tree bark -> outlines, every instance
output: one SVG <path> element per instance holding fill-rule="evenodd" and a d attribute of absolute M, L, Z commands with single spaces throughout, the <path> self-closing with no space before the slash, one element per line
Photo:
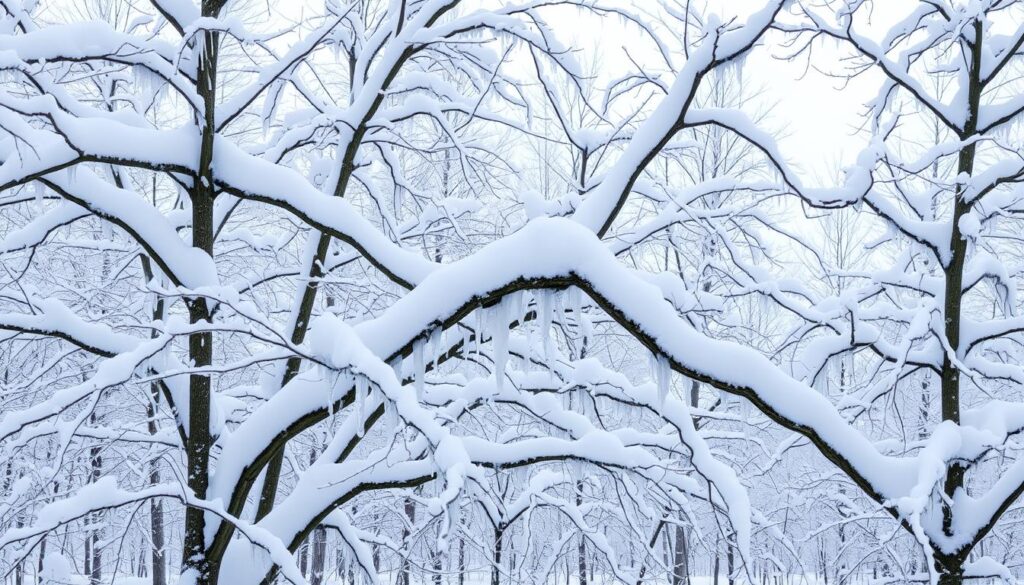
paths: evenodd
<path fill-rule="evenodd" d="M 727 581 L 728 585 L 734 585 L 735 583 L 734 573 L 735 569 L 734 562 L 734 552 L 731 543 L 727 543 L 726 559 L 727 561 L 727 572 L 728 570 Z"/>
<path fill-rule="evenodd" d="M 326 551 L 326 530 L 323 526 L 319 526 L 314 530 L 311 548 L 312 546 L 312 554 L 310 574 L 310 585 L 322 585 L 325 571 Z"/>
<path fill-rule="evenodd" d="M 197 90 L 204 104 L 203 119 L 198 121 L 201 128 L 201 141 L 198 172 L 190 192 L 192 211 L 192 245 L 213 259 L 214 243 L 214 198 L 213 154 L 216 129 L 215 120 L 219 32 L 206 30 L 195 42 L 203 44 L 197 72 Z M 211 378 L 208 374 L 194 373 L 189 376 L 189 430 L 186 450 L 188 487 L 197 499 L 206 499 L 210 480 L 209 457 L 214 440 L 210 427 L 212 392 Z M 185 534 L 183 546 L 182 572 L 191 573 L 197 585 L 217 585 L 219 567 L 212 567 L 205 548 L 206 515 L 202 509 L 187 505 L 185 513 Z M 213 360 L 213 336 L 209 331 L 189 334 L 189 358 L 194 368 L 211 367 Z M 205 298 L 195 297 L 187 300 L 190 322 L 193 326 L 211 322 L 212 316 Z M 202 13 L 204 17 L 217 17 L 224 0 L 203 0 Z"/>
<path fill-rule="evenodd" d="M 400 571 L 398 577 L 398 585 L 411 585 L 411 578 L 409 557 L 410 547 L 409 538 L 411 534 L 410 528 L 403 528 L 402 535 L 403 546 L 406 548 L 406 552 L 402 559 Z M 405 513 L 408 520 L 409 526 L 415 526 L 416 511 L 415 504 L 412 498 L 407 498 L 404 507 Z"/>
<path fill-rule="evenodd" d="M 959 184 L 955 195 L 950 244 L 951 258 L 949 265 L 945 269 L 945 300 L 944 304 L 945 336 L 953 352 L 959 355 L 962 312 L 963 273 L 967 255 L 967 242 L 960 230 L 960 219 L 971 210 L 971 204 L 963 199 L 964 185 Z M 980 78 L 981 62 L 982 24 L 977 19 L 974 23 L 974 45 L 969 66 L 968 115 L 962 138 L 971 137 L 976 133 L 982 86 Z M 960 374 L 956 365 L 952 362 L 949 353 L 944 353 L 941 380 L 941 408 L 943 421 L 960 422 Z M 973 174 L 977 143 L 972 142 L 960 150 L 958 158 L 958 176 L 969 176 Z M 951 498 L 963 485 L 964 467 L 952 463 L 948 468 L 944 486 L 944 493 Z M 952 533 L 952 513 L 948 506 L 943 506 L 943 527 L 948 536 Z"/>
<path fill-rule="evenodd" d="M 458 585 L 465 585 L 465 539 L 460 536 L 459 540 L 458 559 Z"/>
<path fill-rule="evenodd" d="M 167 584 L 165 549 L 163 506 L 162 501 L 158 498 L 150 499 L 150 538 L 152 547 L 150 558 L 152 578 L 152 585 L 163 585 Z M 160 384 L 153 382 L 150 387 L 151 400 L 147 407 L 148 429 L 149 435 L 157 435 L 158 429 L 156 421 L 157 411 L 161 396 Z M 160 483 L 159 463 L 155 460 L 150 462 L 149 484 L 154 487 Z M 163 319 L 164 300 L 158 298 L 154 310 L 154 319 Z"/>
<path fill-rule="evenodd" d="M 578 570 L 579 585 L 587 585 L 588 581 L 587 576 L 586 542 L 584 536 L 580 533 L 577 552 Z M 582 496 L 583 484 L 582 480 L 578 480 L 576 484 L 576 496 L 575 503 L 578 508 L 582 503 Z"/>
<path fill-rule="evenodd" d="M 503 546 L 502 542 L 504 530 L 504 525 L 500 524 L 494 528 L 493 539 L 493 564 L 491 570 L 491 585 L 500 585 L 500 568 L 502 560 L 502 550 Z"/>
<path fill-rule="evenodd" d="M 687 544 L 685 528 L 678 523 L 675 528 L 673 557 L 672 585 L 682 585 L 689 582 L 689 573 Z"/>
<path fill-rule="evenodd" d="M 93 512 L 90 516 L 90 528 L 87 539 L 88 573 L 90 585 L 99 585 L 102 579 L 102 550 L 100 546 L 100 525 L 102 518 L 102 512 Z M 90 483 L 97 483 L 102 475 L 102 460 L 101 449 L 98 445 L 90 448 L 90 460 L 91 472 Z M 94 412 L 90 417 L 90 424 L 96 424 L 96 416 Z"/>

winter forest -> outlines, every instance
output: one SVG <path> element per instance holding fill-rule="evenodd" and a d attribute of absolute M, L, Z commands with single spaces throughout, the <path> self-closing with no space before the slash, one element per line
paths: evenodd
<path fill-rule="evenodd" d="M 1016 284 L 1024 279 L 1024 0 L 0 0 L 0 573 L 4 585 L 818 585 L 1012 583 L 1024 578 L 1024 306 Z M 793 136 L 808 125 L 799 102 L 826 113 L 795 148 Z"/>

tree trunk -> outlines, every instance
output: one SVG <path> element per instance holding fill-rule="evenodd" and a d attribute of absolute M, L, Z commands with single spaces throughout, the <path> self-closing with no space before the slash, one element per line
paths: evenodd
<path fill-rule="evenodd" d="M 682 585 L 689 582 L 689 573 L 687 544 L 685 528 L 681 525 L 677 524 L 675 528 L 673 558 L 673 568 L 671 582 L 674 585 Z"/>
<path fill-rule="evenodd" d="M 586 543 L 583 534 L 580 533 L 577 552 L 578 558 L 578 576 L 580 585 L 587 585 L 588 582 L 587 575 Z M 577 507 L 582 506 L 582 496 L 583 484 L 582 480 L 578 480 L 576 484 L 576 495 L 575 502 Z"/>
<path fill-rule="evenodd" d="M 91 547 L 91 539 L 87 533 L 83 543 L 83 574 L 87 576 L 92 574 L 91 563 L 92 558 Z"/>
<path fill-rule="evenodd" d="M 734 585 L 735 583 L 734 573 L 735 569 L 734 562 L 734 552 L 731 543 L 727 543 L 726 559 L 727 561 L 727 572 L 728 570 L 727 581 L 728 585 Z"/>
<path fill-rule="evenodd" d="M 216 31 L 205 31 L 195 40 L 204 44 L 197 74 L 197 90 L 204 103 L 204 117 L 201 121 L 201 144 L 197 177 L 190 191 L 192 211 L 192 246 L 212 258 L 214 243 L 214 198 L 213 153 L 215 132 L 216 88 L 216 69 L 219 35 Z M 194 373 L 189 376 L 189 430 L 186 450 L 188 487 L 197 499 L 206 499 L 210 478 L 209 459 L 214 440 L 210 427 L 212 392 L 211 378 L 208 374 Z M 199 508 L 187 505 L 185 515 L 182 567 L 183 573 L 190 573 L 196 585 L 216 585 L 219 567 L 212 567 L 205 548 L 206 513 Z M 213 360 L 213 333 L 204 331 L 189 334 L 189 358 L 194 368 L 211 367 Z M 194 325 L 209 323 L 212 319 L 206 298 L 196 297 L 187 300 L 190 322 Z M 203 17 L 216 17 L 223 3 L 217 0 L 203 0 Z"/>
<path fill-rule="evenodd" d="M 443 574 L 442 571 L 442 554 L 440 549 L 433 554 L 433 572 L 434 570 L 433 579 L 434 585 L 442 585 Z"/>
<path fill-rule="evenodd" d="M 102 519 L 102 512 L 93 512 L 90 516 L 90 529 L 87 536 L 87 543 L 88 573 L 90 585 L 99 585 L 102 579 L 102 551 L 100 545 L 100 526 Z M 91 472 L 90 483 L 97 483 L 102 475 L 102 460 L 101 449 L 98 445 L 90 448 L 90 460 Z M 90 417 L 90 423 L 95 424 L 97 419 L 94 412 Z"/>
<path fill-rule="evenodd" d="M 167 564 L 165 546 L 163 503 L 160 498 L 152 498 L 149 503 L 150 527 L 150 558 L 152 585 L 167 585 Z M 162 396 L 160 383 L 154 381 L 150 386 L 150 400 L 146 407 L 147 431 L 152 437 L 158 433 L 157 417 Z M 155 299 L 152 315 L 154 323 L 165 319 L 165 300 L 159 296 Z M 148 283 L 155 278 L 151 259 L 144 254 L 140 258 L 144 277 Z M 160 483 L 161 478 L 158 460 L 150 460 L 149 484 L 154 487 Z M 155 204 L 156 200 L 156 178 L 154 180 L 152 196 Z M 155 327 L 150 333 L 152 339 L 159 335 Z M 118 175 L 116 178 L 119 188 L 123 183 Z"/>
<path fill-rule="evenodd" d="M 313 531 L 310 577 L 310 585 L 321 585 L 325 571 L 326 551 L 326 530 L 323 526 L 319 526 Z"/>
<path fill-rule="evenodd" d="M 308 541 L 299 546 L 299 567 L 303 576 L 308 580 L 309 576 L 309 550 Z"/>
<path fill-rule="evenodd" d="M 411 533 L 410 527 L 415 526 L 416 511 L 414 502 L 411 498 L 407 498 L 405 502 L 404 508 L 409 527 L 403 528 L 402 535 L 403 546 L 407 549 L 402 561 L 400 571 L 398 577 L 398 585 L 411 585 L 411 578 L 409 557 L 411 548 L 409 540 Z"/>
<path fill-rule="evenodd" d="M 158 498 L 152 498 L 150 502 L 150 531 L 151 549 L 152 585 L 166 585 L 166 567 L 162 501 Z M 159 403 L 160 397 L 160 391 L 158 383 L 152 383 L 151 388 L 152 401 L 147 408 L 149 435 L 155 435 L 158 431 L 156 423 L 156 407 Z M 158 462 L 154 460 L 150 464 L 149 484 L 154 487 L 160 483 L 160 474 Z M 162 301 L 159 301 L 158 306 L 162 307 Z"/>
<path fill-rule="evenodd" d="M 968 249 L 967 242 L 960 230 L 960 219 L 970 211 L 972 205 L 963 198 L 964 184 L 958 184 L 953 204 L 952 232 L 950 241 L 951 259 L 945 270 L 945 299 L 944 303 L 945 335 L 951 349 L 959 358 L 962 313 L 963 275 Z M 981 78 L 983 29 L 980 21 L 974 20 L 974 40 L 969 67 L 968 94 L 968 116 L 964 129 L 963 138 L 969 138 L 977 132 L 982 86 Z M 943 352 L 941 383 L 941 406 L 943 420 L 960 424 L 960 374 L 958 368 L 951 360 L 950 352 Z M 949 464 L 944 485 L 944 492 L 950 499 L 963 485 L 965 468 L 956 464 Z M 958 160 L 958 177 L 973 175 L 976 151 L 976 142 L 972 142 L 960 150 Z M 943 505 L 943 530 L 948 535 L 952 535 L 953 514 L 947 505 Z"/>
<path fill-rule="evenodd" d="M 500 568 L 502 560 L 502 543 L 504 528 L 500 523 L 494 530 L 493 551 L 493 564 L 491 570 L 491 585 L 500 585 Z"/>
<path fill-rule="evenodd" d="M 460 536 L 459 540 L 458 561 L 458 585 L 465 585 L 465 539 Z"/>
<path fill-rule="evenodd" d="M 37 576 L 42 574 L 44 567 L 45 562 L 47 539 L 45 534 L 40 540 L 39 549 L 37 569 Z"/>

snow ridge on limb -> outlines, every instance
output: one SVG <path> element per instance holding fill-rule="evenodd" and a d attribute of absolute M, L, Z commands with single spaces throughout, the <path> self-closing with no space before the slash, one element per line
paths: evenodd
<path fill-rule="evenodd" d="M 391 357 L 410 353 L 413 340 L 436 323 L 455 324 L 476 304 L 515 289 L 578 286 L 652 350 L 670 357 L 673 369 L 683 375 L 750 398 L 785 420 L 787 425 L 817 436 L 839 458 L 864 473 L 863 481 L 873 494 L 885 499 L 903 494 L 913 485 L 912 474 L 901 468 L 902 460 L 882 456 L 868 439 L 852 428 L 824 397 L 786 374 L 755 350 L 709 338 L 697 332 L 665 301 L 657 288 L 639 279 L 618 261 L 591 231 L 568 219 L 544 218 L 534 220 L 517 233 L 492 244 L 472 256 L 439 269 L 380 316 L 356 326 L 355 330 L 374 354 Z M 730 367 L 737 362 L 750 365 L 742 370 Z M 636 283 L 628 288 L 619 284 L 623 282 Z"/>

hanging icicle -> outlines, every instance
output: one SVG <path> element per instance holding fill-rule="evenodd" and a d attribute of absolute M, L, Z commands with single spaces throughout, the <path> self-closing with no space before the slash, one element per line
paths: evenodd
<path fill-rule="evenodd" d="M 499 394 L 503 388 L 506 367 L 508 359 L 508 347 L 509 333 L 508 322 L 509 304 L 506 297 L 490 309 L 489 327 L 492 332 L 492 341 L 494 348 L 494 368 L 496 388 Z"/>
<path fill-rule="evenodd" d="M 389 400 L 385 399 L 384 404 L 384 429 L 390 429 L 396 432 L 399 427 L 400 422 L 396 404 Z"/>
<path fill-rule="evenodd" d="M 395 358 L 390 364 L 395 374 L 396 379 L 400 385 L 404 382 L 404 362 L 403 357 L 399 356 Z"/>
<path fill-rule="evenodd" d="M 339 399 L 338 392 L 342 389 L 346 389 L 354 384 L 354 376 L 346 370 L 345 372 L 338 373 L 332 370 L 327 374 L 332 378 L 332 382 L 329 388 L 326 405 L 329 413 L 329 417 L 333 419 L 336 413 L 334 402 Z"/>
<path fill-rule="evenodd" d="M 657 357 L 657 370 L 656 374 L 657 378 L 658 396 L 660 404 L 664 405 L 669 393 L 671 376 L 671 369 L 668 357 L 660 353 Z"/>
<path fill-rule="evenodd" d="M 577 329 L 578 334 L 582 328 L 582 294 L 579 288 L 572 286 L 567 289 L 569 308 L 571 310 L 573 322 Z"/>
<path fill-rule="evenodd" d="M 525 314 L 526 299 L 523 291 L 516 291 L 506 296 L 509 309 L 509 316 L 510 320 L 521 320 Z"/>
<path fill-rule="evenodd" d="M 368 400 L 369 390 L 369 384 L 368 379 L 364 376 L 360 375 L 356 377 L 355 396 L 355 414 L 357 422 L 356 435 L 361 438 L 363 436 L 365 428 L 365 419 L 367 414 L 366 409 L 366 404 Z"/>
<path fill-rule="evenodd" d="M 540 332 L 543 350 L 543 357 L 546 362 L 550 362 L 551 358 L 550 347 L 551 343 L 550 338 L 550 333 L 553 317 L 553 297 L 554 293 L 546 289 L 539 292 L 540 298 L 539 308 L 540 314 Z"/>
<path fill-rule="evenodd" d="M 414 378 L 414 384 L 416 395 L 418 400 L 422 400 L 424 392 L 425 364 L 424 349 L 424 341 L 421 339 L 416 339 L 413 344 Z"/>
<path fill-rule="evenodd" d="M 485 310 L 481 307 L 475 311 L 475 352 L 478 357 L 481 355 L 482 344 L 483 344 L 485 322 L 484 315 Z"/>
<path fill-rule="evenodd" d="M 428 350 L 431 357 L 431 362 L 435 370 L 440 364 L 440 360 L 444 351 L 443 334 L 443 329 L 440 325 L 432 329 L 429 340 L 429 348 Z"/>

